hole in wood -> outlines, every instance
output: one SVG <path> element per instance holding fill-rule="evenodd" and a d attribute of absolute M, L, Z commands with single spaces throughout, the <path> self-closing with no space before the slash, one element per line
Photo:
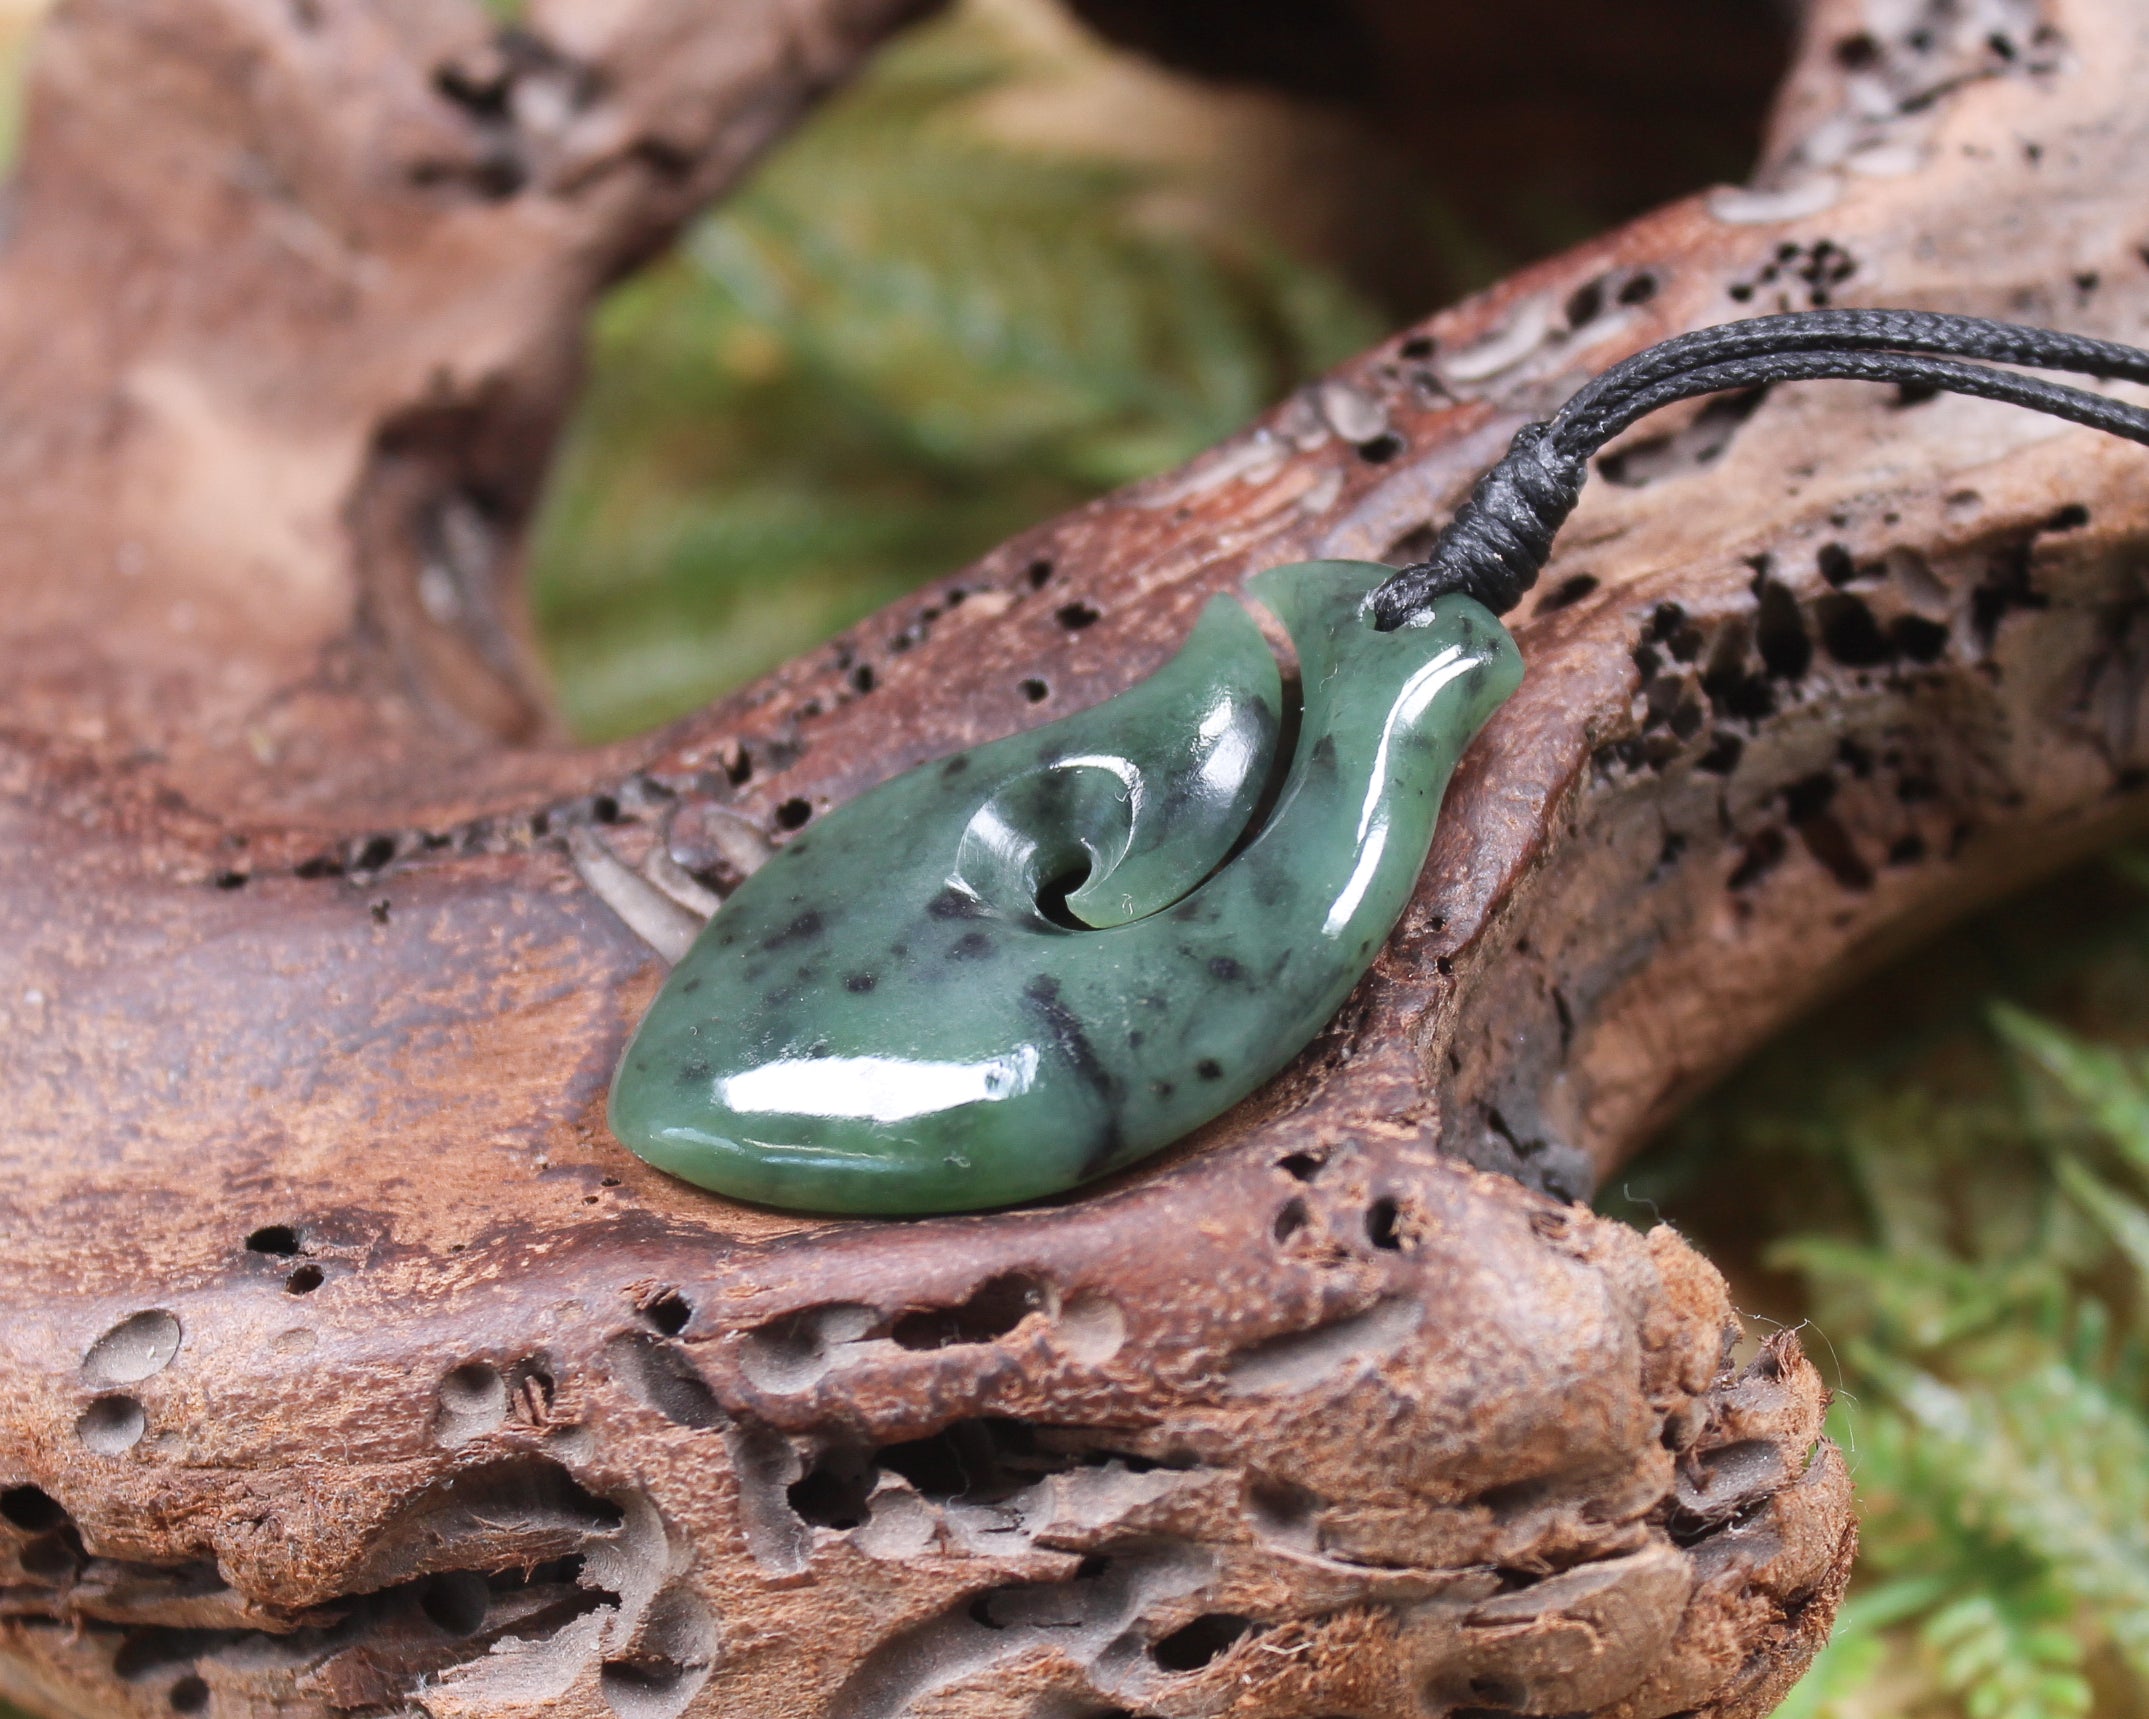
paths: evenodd
<path fill-rule="evenodd" d="M 1151 1654 L 1159 1668 L 1168 1672 L 1183 1673 L 1200 1669 L 1225 1653 L 1252 1628 L 1251 1620 L 1237 1614 L 1213 1613 L 1201 1616 L 1152 1645 Z"/>
<path fill-rule="evenodd" d="M 803 1309 L 782 1316 L 746 1334 L 741 1357 L 742 1367 L 751 1382 L 763 1389 L 788 1392 L 805 1388 L 826 1372 L 830 1364 L 829 1346 L 856 1342 L 880 1326 L 880 1317 L 874 1309 L 853 1303 L 832 1303 Z"/>
<path fill-rule="evenodd" d="M 95 1385 L 113 1385 L 140 1381 L 164 1369 L 176 1357 L 183 1337 L 179 1320 L 168 1311 L 154 1310 L 135 1314 L 106 1332 L 91 1346 L 82 1363 L 82 1378 Z"/>
<path fill-rule="evenodd" d="M 666 1337 L 674 1337 L 684 1330 L 692 1315 L 692 1305 L 676 1290 L 666 1289 L 642 1305 L 640 1314 L 653 1330 Z"/>
<path fill-rule="evenodd" d="M 613 1340 L 607 1349 L 614 1371 L 639 1400 L 675 1424 L 700 1431 L 723 1426 L 727 1420 L 710 1389 L 678 1347 L 642 1333 L 627 1333 Z"/>
<path fill-rule="evenodd" d="M 717 1631 L 705 1605 L 689 1590 L 676 1586 L 656 1596 L 638 1632 L 630 1652 L 605 1664 L 600 1674 L 600 1691 L 620 1719 L 674 1719 L 684 1712 L 706 1681 L 718 1653 Z"/>
<path fill-rule="evenodd" d="M 42 1533 L 65 1524 L 69 1519 L 67 1512 L 48 1494 L 35 1485 L 24 1484 L 0 1490 L 0 1518 L 28 1532 Z"/>
<path fill-rule="evenodd" d="M 112 1456 L 122 1454 L 139 1442 L 146 1432 L 146 1415 L 140 1404 L 131 1397 L 115 1395 L 98 1399 L 78 1418 L 75 1435 L 84 1448 L 97 1455 Z"/>
<path fill-rule="evenodd" d="M 1085 1292 L 1070 1299 L 1060 1315 L 1056 1329 L 1062 1345 L 1072 1357 L 1087 1364 L 1096 1365 L 1111 1359 L 1123 1346 L 1126 1336 L 1126 1319 L 1117 1302 L 1102 1294 Z"/>
<path fill-rule="evenodd" d="M 419 1600 L 420 1610 L 429 1621 L 446 1634 L 459 1638 L 475 1634 L 484 1627 L 489 1608 L 490 1594 L 486 1577 L 474 1571 L 443 1572 L 426 1579 Z"/>
<path fill-rule="evenodd" d="M 909 1312 L 896 1320 L 890 1334 L 899 1347 L 917 1352 L 992 1341 L 1011 1332 L 1030 1314 L 1044 1310 L 1048 1304 L 1047 1288 L 1036 1279 L 1020 1274 L 1005 1274 L 982 1283 L 965 1301 L 955 1307 Z"/>

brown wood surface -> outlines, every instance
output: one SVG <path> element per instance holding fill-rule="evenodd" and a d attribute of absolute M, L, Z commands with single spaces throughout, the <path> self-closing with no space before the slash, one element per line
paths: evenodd
<path fill-rule="evenodd" d="M 75 0 L 44 42 L 0 275 L 0 1200 L 0 1685 L 41 1712 L 781 1719 L 1379 1719 L 1762 1714 L 1812 1654 L 1835 1608 L 1853 1538 L 1844 1459 L 1819 1436 L 1820 1382 L 1789 1336 L 1737 1367 L 1723 1282 L 1679 1237 L 1636 1234 L 1573 1203 L 1700 1084 L 1864 962 L 2136 820 L 2149 756 L 2143 452 L 1996 406 L 1803 385 L 1645 425 L 1594 482 L 1520 631 L 1530 679 L 1465 762 L 1415 905 L 1345 1013 L 1282 1080 L 1163 1161 L 1057 1206 L 942 1222 L 824 1222 L 743 1209 L 650 1173 L 605 1134 L 605 1078 L 662 965 L 615 910 L 655 851 L 723 886 L 754 846 L 916 761 L 1101 699 L 1162 661 L 1208 592 L 1306 554 L 1405 557 L 1521 423 L 1613 359 L 1679 329 L 1809 303 L 1907 303 L 2140 337 L 2149 308 L 2149 16 L 2132 0 L 1933 0 L 1872 35 L 1858 0 L 1817 5 L 1755 189 L 1705 193 L 1547 263 L 1386 343 L 1194 464 L 1049 525 L 663 735 L 598 751 L 565 746 L 550 719 L 514 589 L 520 532 L 573 382 L 583 310 L 913 6 L 902 0 L 536 0 L 524 34 L 498 37 L 473 7 L 337 0 Z"/>

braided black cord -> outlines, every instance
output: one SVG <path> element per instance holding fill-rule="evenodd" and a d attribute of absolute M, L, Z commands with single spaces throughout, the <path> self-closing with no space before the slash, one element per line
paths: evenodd
<path fill-rule="evenodd" d="M 2149 382 L 2149 354 L 2115 342 L 1962 316 L 1914 311 L 1849 309 L 1766 316 L 1700 330 L 1661 343 L 1617 365 L 1576 392 L 1558 414 L 1561 423 L 1584 435 L 1621 408 L 1623 401 L 1676 373 L 1739 359 L 1824 350 L 1842 352 L 1901 351 L 2066 371 L 2109 379 Z"/>
<path fill-rule="evenodd" d="M 1686 398 L 1792 380 L 1842 379 L 1884 382 L 1974 395 L 2024 406 L 2149 445 L 2149 411 L 2065 385 L 1960 360 L 1976 358 L 2149 383 L 2149 352 L 2086 337 L 1936 313 L 1852 310 L 1789 314 L 1700 330 L 1637 354 L 1580 389 L 1550 422 L 1526 425 L 1444 530 L 1427 561 L 1400 570 L 1372 596 L 1375 623 L 1386 630 L 1420 618 L 1440 595 L 1466 592 L 1497 613 L 1509 612 L 1533 584 L 1579 495 L 1592 457 L 1608 441 L 1648 413 Z"/>
<path fill-rule="evenodd" d="M 1658 408 L 1701 395 L 1753 386 L 1756 382 L 1819 379 L 1862 380 L 1936 389 L 2017 404 L 2139 442 L 2149 443 L 2149 410 L 2056 382 L 1950 359 L 1891 353 L 1842 353 L 1822 351 L 1780 355 L 1766 360 L 1739 360 L 1675 374 L 1628 398 L 1617 411 L 1591 426 L 1587 438 L 1575 438 L 1588 452 Z M 1554 420 L 1550 437 L 1559 443 L 1564 412 Z"/>

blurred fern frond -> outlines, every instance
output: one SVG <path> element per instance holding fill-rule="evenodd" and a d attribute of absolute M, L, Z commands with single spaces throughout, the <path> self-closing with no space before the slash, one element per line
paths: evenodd
<path fill-rule="evenodd" d="M 1849 1454 L 1860 1499 L 1862 1553 L 1831 1643 L 1780 1712 L 1787 1719 L 2141 1719 L 2149 1705 L 2149 864 L 2121 854 L 1952 932 L 1773 1046 L 1692 1111 L 1621 1185 L 1634 1217 L 1667 1213 L 1730 1272 L 1741 1304 L 1806 1326 L 1808 1348 L 1841 1383 L 1829 1430 Z"/>
<path fill-rule="evenodd" d="M 1853 1057 L 1785 1046 L 1806 1071 L 1804 1102 L 1771 1102 L 1765 1064 L 1748 1093 L 1719 1100 L 1694 1121 L 1785 1190 L 1762 1265 L 1796 1283 L 1795 1313 L 1810 1319 L 1816 1352 L 1838 1369 L 1845 1390 L 1831 1411 L 1831 1431 L 1853 1456 L 1865 1541 L 1858 1577 L 1831 1644 L 1782 1712 L 1794 1719 L 2134 1719 L 2149 1711 L 2149 1054 L 2136 1047 L 2149 1020 L 2139 909 L 2123 909 L 2065 961 L 2040 948 L 2039 984 L 2092 1023 L 2089 1033 L 2004 1001 L 1983 1018 Z M 2040 988 L 2017 976 L 1997 989 L 2017 996 Z"/>
<path fill-rule="evenodd" d="M 592 389 L 562 456 L 535 553 L 534 595 L 573 718 L 586 734 L 615 734 L 677 712 L 828 636 L 852 619 L 1039 519 L 1186 457 L 1231 431 L 1298 380 L 1377 337 L 1378 319 L 1329 273 L 1289 259 L 1259 236 L 1158 221 L 1159 172 L 1003 142 L 976 119 L 979 101 L 1032 73 L 987 17 L 961 9 L 897 45 L 783 148 L 726 208 L 697 227 L 675 258 L 621 289 L 598 318 Z"/>

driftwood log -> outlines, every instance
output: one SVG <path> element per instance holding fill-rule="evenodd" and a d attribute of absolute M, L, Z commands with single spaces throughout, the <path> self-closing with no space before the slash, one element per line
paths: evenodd
<path fill-rule="evenodd" d="M 606 1136 L 601 1096 L 621 1038 L 655 988 L 682 875 L 719 894 L 768 842 L 907 765 L 1103 698 L 1161 661 L 1207 595 L 1262 565 L 1313 554 L 1407 557 L 1518 425 L 1603 364 L 1680 328 L 1822 302 L 1926 305 L 2139 337 L 2149 316 L 2149 15 L 2133 0 L 1818 0 L 1753 185 L 1682 201 L 1396 337 L 1193 464 L 1040 530 L 658 737 L 575 750 L 550 718 L 515 587 L 520 535 L 573 382 L 583 311 L 909 11 L 909 0 L 539 0 L 507 36 L 470 8 L 319 0 L 76 0 L 43 43 L 0 274 L 0 1201 L 0 1684 L 39 1712 L 785 1719 L 1379 1719 L 1762 1714 L 1810 1659 L 1836 1606 L 1854 1540 L 1844 1459 L 1819 1434 L 1823 1389 L 1789 1336 L 1738 1366 L 1723 1282 L 1676 1234 L 1636 1235 L 1575 1203 L 1687 1095 L 1857 966 L 2136 819 L 2149 775 L 2149 495 L 2140 451 L 1991 405 L 1806 385 L 1690 409 L 1612 450 L 1519 630 L 1531 678 L 1465 761 L 1415 907 L 1342 1017 L 1285 1078 L 1160 1163 L 1048 1208 L 942 1222 L 820 1222 L 735 1207 L 648 1172 Z"/>

